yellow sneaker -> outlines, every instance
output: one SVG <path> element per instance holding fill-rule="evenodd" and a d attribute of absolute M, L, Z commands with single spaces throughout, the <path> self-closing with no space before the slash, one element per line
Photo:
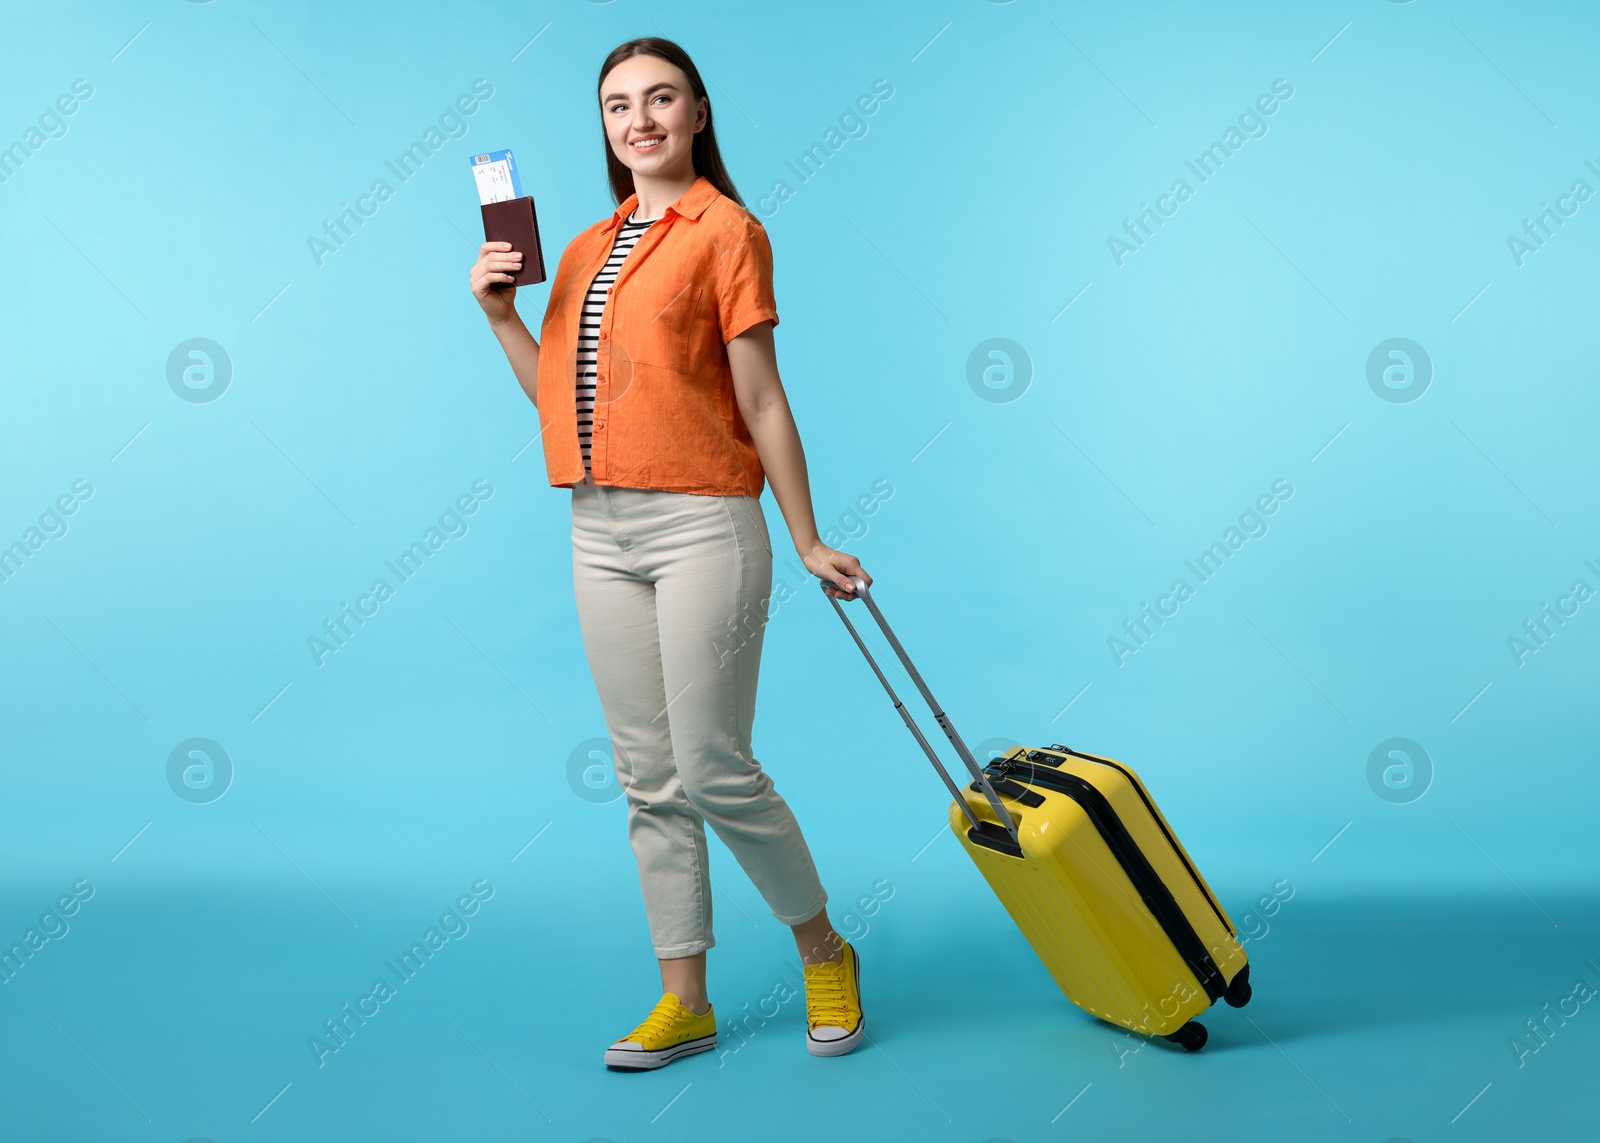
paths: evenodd
<path fill-rule="evenodd" d="M 609 1067 L 630 1070 L 642 1070 L 660 1067 L 683 1056 L 713 1049 L 716 1044 L 716 1020 L 713 1006 L 704 1015 L 694 1015 L 673 992 L 666 992 L 647 1018 L 625 1038 L 611 1045 L 605 1053 L 604 1062 Z"/>
<path fill-rule="evenodd" d="M 803 965 L 808 1022 L 807 1049 L 814 1056 L 832 1056 L 845 1054 L 857 1046 L 864 1034 L 864 1017 L 860 1004 L 860 961 L 852 945 L 844 941 L 841 962 L 822 962 Z"/>

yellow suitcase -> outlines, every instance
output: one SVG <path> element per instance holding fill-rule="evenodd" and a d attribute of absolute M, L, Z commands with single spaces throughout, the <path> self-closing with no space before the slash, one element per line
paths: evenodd
<path fill-rule="evenodd" d="M 904 720 L 954 796 L 949 812 L 950 827 L 1068 999 L 1100 1019 L 1198 1051 L 1206 1041 L 1206 1028 L 1192 1018 L 1220 998 L 1235 1008 L 1249 1002 L 1249 963 L 1231 922 L 1136 774 L 1122 763 L 1055 744 L 1047 748 L 1017 747 L 980 768 L 891 630 L 861 576 L 851 576 L 858 593 L 974 779 L 963 789 L 956 785 L 902 703 L 837 599 L 828 597 Z"/>

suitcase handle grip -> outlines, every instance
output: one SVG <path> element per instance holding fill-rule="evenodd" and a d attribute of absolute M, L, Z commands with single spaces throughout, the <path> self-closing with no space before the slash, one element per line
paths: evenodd
<path fill-rule="evenodd" d="M 859 575 L 848 575 L 858 597 L 863 601 L 905 669 L 934 714 L 936 720 L 986 797 L 1012 842 L 1020 847 L 1017 827 L 1011 815 L 1002 803 L 993 786 L 940 706 L 877 606 L 863 577 Z M 968 806 L 961 792 L 901 701 L 836 597 L 828 595 L 829 600 L 887 692 L 906 725 L 934 766 L 975 830 L 980 828 L 979 821 Z M 825 579 L 819 585 L 825 590 L 836 585 Z"/>

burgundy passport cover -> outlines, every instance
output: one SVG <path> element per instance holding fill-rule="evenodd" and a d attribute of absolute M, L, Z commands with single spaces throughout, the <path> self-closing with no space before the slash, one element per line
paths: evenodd
<path fill-rule="evenodd" d="M 502 288 L 507 285 L 520 286 L 541 283 L 547 278 L 540 244 L 533 199 L 530 195 L 481 206 L 486 241 L 501 241 L 510 243 L 513 250 L 521 252 L 523 256 L 522 268 L 512 275 L 512 283 L 495 283 L 493 288 Z"/>

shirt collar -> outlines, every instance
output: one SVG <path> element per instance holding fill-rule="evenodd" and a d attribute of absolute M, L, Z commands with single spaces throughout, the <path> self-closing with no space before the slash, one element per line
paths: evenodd
<path fill-rule="evenodd" d="M 682 194 L 678 200 L 668 206 L 666 210 L 695 221 L 721 192 L 704 176 L 699 176 L 689 189 Z M 614 210 L 614 226 L 619 228 L 638 205 L 638 195 L 635 191 Z"/>

